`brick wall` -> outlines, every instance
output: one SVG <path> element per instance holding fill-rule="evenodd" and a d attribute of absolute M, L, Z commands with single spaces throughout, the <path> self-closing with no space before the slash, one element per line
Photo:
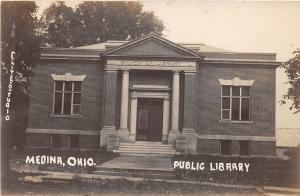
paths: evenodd
<path fill-rule="evenodd" d="M 30 134 L 26 134 L 26 146 L 29 147 L 46 148 L 50 148 L 50 134 L 39 134 L 33 133 L 35 134 L 28 133 Z"/>
<path fill-rule="evenodd" d="M 80 135 L 79 140 L 80 140 L 79 144 L 79 148 L 82 149 L 99 149 L 100 136 L 99 138 L 99 136 L 89 135 Z"/>
<path fill-rule="evenodd" d="M 265 155 L 274 156 L 276 153 L 276 146 L 275 142 L 269 141 L 250 141 L 249 144 L 249 155 L 251 156 L 255 155 L 260 156 Z M 216 139 L 198 139 L 197 142 L 197 153 L 204 154 L 221 154 L 221 141 Z M 239 155 L 240 153 L 240 148 L 239 141 L 234 140 L 232 141 L 231 142 L 231 155 Z"/>
<path fill-rule="evenodd" d="M 203 64 L 199 66 L 196 78 L 196 91 L 195 112 L 196 132 L 200 135 L 226 135 L 249 136 L 275 136 L 275 69 L 268 67 L 254 67 L 250 65 L 245 66 L 228 66 Z M 45 61 L 42 65 L 38 66 L 34 69 L 35 75 L 31 81 L 31 87 L 28 128 L 45 129 L 54 129 L 98 131 L 101 129 L 103 112 L 103 94 L 104 90 L 103 81 L 104 71 L 99 62 L 91 62 Z M 254 86 L 251 87 L 251 97 L 250 116 L 253 123 L 247 124 L 238 124 L 219 122 L 221 114 L 221 88 L 218 79 L 232 79 L 238 77 L 243 80 L 255 80 Z M 53 96 L 53 80 L 50 74 L 64 74 L 67 72 L 77 75 L 87 75 L 82 85 L 81 113 L 82 117 L 55 117 L 51 116 L 52 112 Z M 164 85 L 171 86 L 172 80 L 171 72 L 130 72 L 130 87 L 135 84 L 160 85 Z M 258 155 L 263 154 L 274 154 L 275 142 L 265 142 L 251 141 L 250 153 Z M 220 153 L 220 140 L 214 140 L 198 139 L 197 150 L 200 153 Z M 49 147 L 50 137 L 48 134 L 27 134 L 27 143 L 29 146 L 42 147 Z M 97 148 L 99 143 L 99 136 L 80 136 L 80 148 Z M 117 74 L 117 89 L 116 124 L 118 127 L 121 84 L 121 73 Z M 181 85 L 181 106 L 183 106 L 184 82 L 184 78 L 182 74 Z M 265 148 L 263 152 L 258 149 Z M 234 154 L 238 151 L 235 147 Z M 182 117 L 180 126 L 182 129 Z"/>
<path fill-rule="evenodd" d="M 267 67 L 261 67 L 248 65 L 236 66 L 229 66 L 201 64 L 198 69 L 197 75 L 196 106 L 196 111 L 195 120 L 197 124 L 196 129 L 197 133 L 201 135 L 229 135 L 252 136 L 275 136 L 275 68 Z M 239 77 L 243 80 L 255 80 L 254 84 L 251 88 L 250 118 L 254 122 L 250 124 L 238 124 L 219 122 L 221 118 L 221 88 L 218 79 L 224 79 L 229 80 L 235 77 Z"/>
<path fill-rule="evenodd" d="M 101 116 L 102 106 L 103 80 L 103 68 L 100 64 L 100 62 L 88 62 L 82 61 L 70 62 L 61 60 L 48 62 L 45 61 L 34 69 L 35 76 L 32 77 L 31 84 L 30 100 L 29 115 L 28 128 L 32 128 L 64 129 L 69 130 L 73 129 L 76 130 L 99 131 L 101 127 L 102 115 Z M 51 116 L 52 112 L 54 82 L 50 74 L 64 74 L 68 72 L 74 75 L 87 75 L 82 85 L 81 110 L 81 117 L 55 117 Z"/>
<path fill-rule="evenodd" d="M 26 136 L 26 146 L 30 148 L 30 147 L 39 148 L 51 148 L 51 134 L 39 133 L 28 133 Z M 100 137 L 96 135 L 80 135 L 79 138 L 79 149 L 90 150 L 95 150 L 99 149 L 99 141 Z M 62 134 L 61 137 L 61 148 L 64 149 L 68 149 L 69 147 L 69 135 L 66 135 Z"/>
<path fill-rule="evenodd" d="M 250 144 L 250 154 L 253 155 L 275 155 L 276 153 L 276 143 L 274 142 L 255 141 L 252 141 Z"/>
<path fill-rule="evenodd" d="M 219 140 L 200 139 L 198 139 L 197 142 L 197 151 L 198 153 L 219 154 L 220 152 L 220 144 Z"/>

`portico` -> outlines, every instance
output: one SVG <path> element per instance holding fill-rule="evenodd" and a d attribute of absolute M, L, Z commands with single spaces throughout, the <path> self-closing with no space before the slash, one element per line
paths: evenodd
<path fill-rule="evenodd" d="M 118 71 L 121 75 L 121 95 L 119 119 L 119 127 L 116 126 L 117 122 L 115 122 L 116 132 L 120 137 L 120 141 L 127 142 L 135 142 L 137 134 L 139 100 L 146 99 L 160 99 L 162 102 L 162 113 L 161 142 L 165 143 L 174 144 L 176 138 L 180 133 L 179 127 L 180 115 L 179 111 L 180 105 L 180 85 L 182 81 L 189 86 L 190 82 L 185 82 L 181 76 L 190 75 L 186 77 L 190 80 L 189 76 L 197 73 L 190 70 L 190 65 L 188 72 L 183 69 L 178 69 L 181 63 L 185 64 L 188 62 L 177 62 L 177 69 L 161 70 L 154 69 L 152 70 L 168 72 L 170 76 L 170 84 L 168 85 L 159 84 L 155 85 L 150 85 L 151 81 L 147 84 L 132 84 L 130 87 L 131 73 L 137 70 L 141 70 L 146 72 L 151 70 L 149 68 L 149 62 L 147 62 L 148 65 L 144 65 L 141 60 L 139 67 L 134 69 L 130 69 L 128 64 L 124 70 L 123 64 L 117 67 L 120 69 L 108 69 L 112 67 L 116 68 L 116 61 L 114 60 L 114 64 L 108 64 L 113 62 L 108 61 L 106 73 L 109 74 L 114 74 L 116 78 Z M 110 88 L 108 94 L 106 94 L 108 102 L 112 102 L 110 93 L 117 94 L 115 85 L 115 88 Z M 116 111 L 116 100 L 115 103 L 111 105 L 105 103 L 105 107 L 110 106 L 110 108 L 106 108 L 111 111 L 108 113 L 115 113 L 112 111 Z M 186 114 L 181 117 L 192 115 L 192 108 L 184 107 Z M 188 121 L 184 124 L 185 128 L 190 130 L 194 127 Z M 186 89 L 184 96 L 187 96 L 187 100 L 191 101 L 188 97 L 193 90 Z M 118 118 L 117 116 L 111 118 L 106 120 L 112 121 Z M 164 61 L 162 64 L 170 64 L 171 62 Z M 196 63 L 189 62 L 194 66 L 196 70 Z M 117 62 L 122 63 L 122 60 Z M 154 60 L 152 63 L 156 63 Z"/>
<path fill-rule="evenodd" d="M 130 116 L 130 122 L 129 137 L 132 141 L 136 141 L 137 115 L 138 99 L 144 98 L 153 99 L 157 98 L 163 100 L 163 106 L 162 133 L 162 137 L 161 141 L 167 144 L 169 131 L 170 97 L 172 97 L 171 112 L 171 130 L 179 133 L 179 89 L 180 79 L 178 71 L 173 71 L 173 82 L 172 91 L 168 86 L 156 85 L 134 85 L 130 90 L 129 87 L 129 78 L 130 78 L 128 70 L 122 70 L 122 91 L 121 98 L 120 127 L 118 131 L 128 130 L 127 123 L 128 125 L 128 116 Z M 128 105 L 130 101 L 130 115 L 128 115 Z M 130 97 L 129 94 L 129 89 L 131 92 Z"/>
<path fill-rule="evenodd" d="M 147 39 L 133 42 L 129 45 L 112 50 L 105 54 L 106 61 L 105 74 L 113 74 L 115 77 L 106 77 L 106 88 L 104 102 L 105 111 L 113 115 L 108 119 L 104 117 L 103 128 L 101 131 L 101 145 L 105 145 L 107 134 L 114 133 L 118 135 L 121 142 L 150 141 L 157 141 L 169 144 L 175 145 L 175 140 L 180 134 L 180 122 L 183 122 L 183 128 L 190 133 L 195 131 L 192 121 L 187 118 L 193 118 L 193 110 L 191 104 L 194 90 L 192 85 L 194 84 L 195 76 L 200 56 L 192 52 L 159 37 L 149 36 Z M 118 77 L 119 82 L 109 80 Z M 144 78 L 137 78 L 136 75 L 144 75 Z M 138 55 L 141 49 L 144 53 Z M 155 51 L 161 48 L 164 49 L 160 51 Z M 115 100 L 113 95 L 118 95 Z M 109 124 L 115 124 L 112 126 L 106 126 Z M 152 74 L 151 78 L 146 76 Z M 153 136 L 155 133 L 159 138 Z M 140 74 L 133 74 L 138 71 Z M 182 85 L 184 90 L 185 91 L 181 91 Z M 119 113 L 115 112 L 120 108 Z M 180 108 L 184 109 L 180 113 Z"/>

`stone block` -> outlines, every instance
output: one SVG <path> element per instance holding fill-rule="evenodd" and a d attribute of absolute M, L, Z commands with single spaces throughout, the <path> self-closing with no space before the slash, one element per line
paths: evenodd
<path fill-rule="evenodd" d="M 195 131 L 194 129 L 183 129 L 182 135 L 186 138 L 186 153 L 192 154 L 196 154 L 197 152 L 197 136 L 198 136 Z"/>
<path fill-rule="evenodd" d="M 168 138 L 168 144 L 170 144 L 174 146 L 175 148 L 176 142 L 177 137 L 181 134 L 180 133 L 178 130 L 170 130 Z"/>
<path fill-rule="evenodd" d="M 119 136 L 117 135 L 119 134 L 114 133 L 113 134 L 109 134 L 108 138 L 107 139 L 107 151 L 110 151 L 117 150 L 119 146 L 120 140 Z"/>
<path fill-rule="evenodd" d="M 274 141 L 251 141 L 250 144 L 250 155 L 264 155 L 275 156 L 276 154 L 276 142 Z"/>
<path fill-rule="evenodd" d="M 107 141 L 110 134 L 117 134 L 116 128 L 112 126 L 111 127 L 105 126 L 107 127 L 103 127 L 103 128 L 100 132 L 100 147 L 103 147 L 107 145 Z"/>

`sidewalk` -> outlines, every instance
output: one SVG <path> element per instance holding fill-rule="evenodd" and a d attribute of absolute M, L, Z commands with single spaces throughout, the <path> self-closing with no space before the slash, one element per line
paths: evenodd
<path fill-rule="evenodd" d="M 111 160 L 100 165 L 96 166 L 96 168 L 103 168 L 124 169 L 137 169 L 150 170 L 154 170 L 173 171 L 171 158 L 170 157 L 150 156 L 121 156 Z"/>

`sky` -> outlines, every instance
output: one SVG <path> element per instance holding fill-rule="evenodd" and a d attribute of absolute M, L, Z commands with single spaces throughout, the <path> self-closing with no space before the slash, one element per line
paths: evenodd
<path fill-rule="evenodd" d="M 144 10 L 152 11 L 164 22 L 165 28 L 163 33 L 166 38 L 176 42 L 197 42 L 237 52 L 256 52 L 277 53 L 277 61 L 283 62 L 287 60 L 292 56 L 292 52 L 300 47 L 300 1 L 289 2 L 285 1 L 178 1 L 174 0 L 164 1 L 155 1 L 140 1 L 144 6 Z M 300 113 L 295 115 L 289 109 L 289 105 L 280 105 L 278 102 L 286 91 L 288 87 L 286 83 L 287 79 L 282 69 L 277 69 L 276 78 L 276 127 L 285 128 L 300 128 Z M 38 1 L 35 3 L 40 7 L 39 14 L 54 1 Z M 83 1 L 73 1 L 67 0 L 66 4 L 73 7 Z"/>

